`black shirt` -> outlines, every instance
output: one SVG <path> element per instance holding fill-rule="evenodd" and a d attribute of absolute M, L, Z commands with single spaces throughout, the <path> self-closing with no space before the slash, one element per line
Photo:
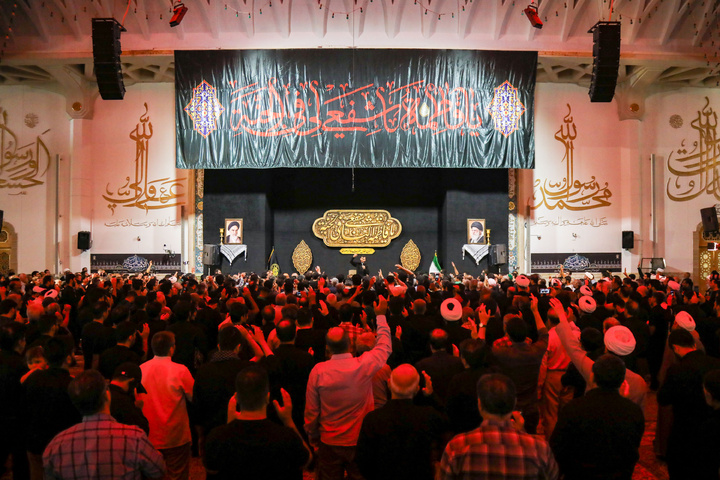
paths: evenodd
<path fill-rule="evenodd" d="M 204 463 L 208 471 L 208 479 L 231 479 L 244 478 L 256 480 L 266 480 L 303 479 L 302 468 L 310 455 L 304 447 L 300 438 L 292 429 L 277 424 L 267 419 L 249 421 L 235 420 L 229 424 L 220 426 L 212 430 L 206 439 Z M 218 472 L 215 476 L 209 472 Z"/>

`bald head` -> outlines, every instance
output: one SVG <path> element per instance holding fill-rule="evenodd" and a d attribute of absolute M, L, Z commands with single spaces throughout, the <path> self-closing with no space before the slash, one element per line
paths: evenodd
<path fill-rule="evenodd" d="M 326 338 L 326 345 L 331 354 L 335 354 L 350 353 L 350 341 L 349 336 L 345 330 L 339 327 L 334 327 L 329 329 Z"/>
<path fill-rule="evenodd" d="M 392 371 L 391 376 L 388 383 L 393 399 L 409 399 L 413 398 L 419 389 L 419 382 L 420 378 L 416 369 L 411 364 L 402 364 Z"/>
<path fill-rule="evenodd" d="M 416 299 L 413 303 L 413 312 L 418 315 L 424 315 L 426 312 L 427 306 L 425 301 L 421 299 Z"/>

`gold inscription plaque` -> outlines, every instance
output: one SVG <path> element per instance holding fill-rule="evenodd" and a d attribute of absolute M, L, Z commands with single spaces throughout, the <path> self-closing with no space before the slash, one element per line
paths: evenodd
<path fill-rule="evenodd" d="M 322 239 L 325 244 L 330 247 L 344 247 L 348 246 L 369 247 L 384 247 L 389 245 L 391 241 L 399 236 L 402 230 L 400 222 L 391 216 L 389 212 L 384 210 L 329 210 L 324 213 L 323 217 L 315 220 L 312 230 L 317 237 Z"/>
<path fill-rule="evenodd" d="M 361 255 L 367 255 L 374 254 L 375 252 L 376 251 L 372 248 L 343 248 L 338 251 L 342 254 L 346 255 L 348 254 L 352 255 L 356 254 Z"/>

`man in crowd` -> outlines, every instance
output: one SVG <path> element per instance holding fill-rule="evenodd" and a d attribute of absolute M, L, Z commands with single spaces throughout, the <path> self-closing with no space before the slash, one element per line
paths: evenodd
<path fill-rule="evenodd" d="M 157 332 L 152 341 L 152 347 L 155 357 L 141 365 L 143 384 L 148 393 L 144 398 L 143 412 L 150 424 L 150 441 L 163 455 L 167 468 L 167 479 L 187 480 L 189 476 L 189 465 L 191 450 L 191 434 L 187 406 L 187 402 L 192 401 L 194 380 L 186 366 L 172 361 L 172 357 L 175 351 L 175 336 L 171 331 Z"/>
<path fill-rule="evenodd" d="M 308 382 L 306 398 L 305 419 L 305 428 L 312 446 L 317 447 L 318 463 L 318 476 L 324 480 L 343 480 L 346 471 L 350 479 L 363 479 L 354 460 L 357 441 L 364 416 L 374 409 L 372 379 L 376 372 L 385 364 L 392 350 L 390 332 L 385 316 L 388 301 L 381 297 L 375 309 L 378 328 L 378 341 L 373 349 L 359 357 L 353 357 L 348 334 L 340 327 L 331 328 L 328 332 L 326 340 L 327 347 L 332 355 L 330 359 L 315 366 L 311 372 Z"/>
<path fill-rule="evenodd" d="M 534 480 L 541 479 L 555 480 L 559 478 L 558 468 L 549 445 L 542 438 L 525 433 L 522 416 L 514 410 L 516 406 L 516 390 L 511 378 L 501 374 L 488 374 L 480 378 L 477 385 L 478 405 L 483 421 L 479 428 L 456 436 L 446 446 L 439 468 L 440 472 L 439 478 L 443 480 L 455 480 L 479 478 L 505 478 Z"/>
<path fill-rule="evenodd" d="M 368 414 L 364 419 L 357 445 L 356 463 L 366 480 L 377 480 L 389 478 L 397 479 L 432 480 L 434 475 L 433 464 L 438 460 L 443 447 L 442 435 L 448 428 L 447 419 L 430 406 L 417 406 L 413 404 L 413 399 L 420 389 L 420 376 L 415 368 L 408 364 L 403 364 L 393 370 L 388 383 L 392 397 L 385 406 Z"/>
<path fill-rule="evenodd" d="M 82 422 L 58 434 L 49 444 L 43 453 L 43 460 L 45 479 L 120 479 L 161 478 L 165 472 L 165 466 L 162 455 L 152 446 L 146 435 L 140 428 L 119 423 L 110 415 L 110 394 L 103 376 L 95 370 L 86 370 L 69 384 L 68 393 L 73 404 L 83 416 Z"/>
<path fill-rule="evenodd" d="M 639 406 L 620 395 L 619 390 L 625 379 L 626 367 L 621 359 L 611 354 L 605 354 L 596 360 L 592 366 L 594 387 L 584 396 L 573 400 L 561 411 L 550 442 L 555 457 L 566 480 L 617 479 L 631 480 L 634 468 L 639 456 L 638 451 L 644 430 L 644 415 Z"/>
<path fill-rule="evenodd" d="M 243 478 L 258 480 L 274 480 L 278 479 L 299 480 L 303 479 L 302 470 L 310 457 L 310 450 L 302 439 L 292 420 L 292 407 L 290 395 L 282 390 L 283 405 L 274 400 L 273 405 L 283 425 L 279 425 L 267 419 L 267 410 L 270 400 L 269 383 L 267 371 L 259 366 L 248 366 L 238 374 L 236 382 L 236 403 L 239 410 L 236 414 L 236 418 L 228 424 L 217 427 L 208 435 L 205 447 L 204 460 L 209 479 L 236 479 L 241 473 Z"/>

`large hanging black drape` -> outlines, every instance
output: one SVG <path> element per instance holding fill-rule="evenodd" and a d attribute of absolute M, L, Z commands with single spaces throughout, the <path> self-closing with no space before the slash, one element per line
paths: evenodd
<path fill-rule="evenodd" d="M 405 168 L 534 168 L 533 113 L 537 52 L 414 50 L 313 50 L 207 51 L 175 51 L 176 98 L 177 167 L 194 169 L 308 167 Z"/>

